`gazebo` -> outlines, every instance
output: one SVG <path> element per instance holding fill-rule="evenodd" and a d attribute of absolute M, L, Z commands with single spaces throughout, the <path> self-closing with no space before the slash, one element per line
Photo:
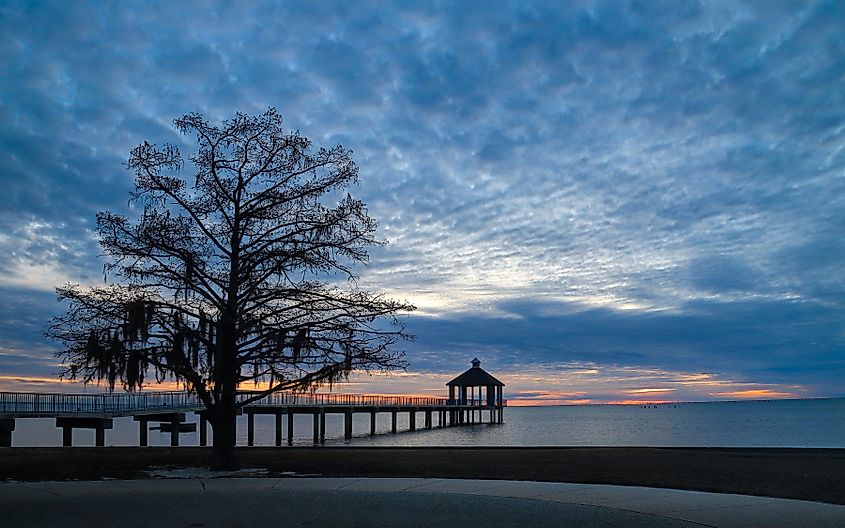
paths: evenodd
<path fill-rule="evenodd" d="M 476 423 L 476 410 L 479 424 L 483 419 L 483 410 L 490 410 L 489 423 L 503 423 L 503 408 L 505 404 L 503 397 L 503 383 L 480 367 L 481 362 L 478 358 L 474 358 L 471 363 L 472 367 L 446 384 L 449 388 L 449 405 L 456 408 L 450 412 L 450 424 Z"/>

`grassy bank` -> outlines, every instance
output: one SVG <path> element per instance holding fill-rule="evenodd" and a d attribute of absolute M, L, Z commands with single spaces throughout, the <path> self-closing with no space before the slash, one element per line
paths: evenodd
<path fill-rule="evenodd" d="M 266 469 L 272 477 L 286 472 L 321 476 L 418 477 L 526 480 L 647 486 L 801 499 L 845 504 L 845 449 L 719 448 L 361 448 L 355 447 L 283 448 L 238 448 L 238 456 L 243 467 Z M 205 467 L 210 459 L 210 449 L 190 447 L 169 448 L 108 447 L 104 448 L 22 448 L 0 449 L 0 479 L 24 481 L 62 480 L 87 480 L 103 478 L 135 479 L 148 477 L 146 471 L 155 467 Z"/>

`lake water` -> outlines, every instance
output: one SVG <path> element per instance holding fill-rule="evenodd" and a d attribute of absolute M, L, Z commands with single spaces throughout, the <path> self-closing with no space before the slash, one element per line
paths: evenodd
<path fill-rule="evenodd" d="M 481 424 L 430 430 L 422 430 L 423 412 L 416 417 L 417 431 L 408 433 L 408 413 L 399 413 L 399 435 L 389 435 L 391 413 L 379 413 L 377 420 L 377 436 L 369 437 L 369 414 L 356 414 L 353 424 L 354 438 L 348 442 L 343 441 L 343 414 L 327 414 L 326 429 L 327 445 L 378 446 L 656 446 L 743 447 L 830 447 L 845 448 L 845 398 L 836 399 L 664 404 L 655 406 L 609 405 L 539 407 L 511 407 L 504 410 L 505 423 L 500 425 Z M 18 419 L 13 437 L 13 446 L 60 446 L 62 436 L 53 419 Z M 106 445 L 125 446 L 138 445 L 138 424 L 130 418 L 115 418 L 114 429 L 106 431 Z M 273 416 L 256 415 L 255 445 L 273 445 L 275 436 Z M 310 415 L 295 415 L 295 445 L 311 445 L 312 423 Z M 94 446 L 94 431 L 78 429 L 74 431 L 74 446 Z M 171 435 L 154 430 L 149 432 L 149 445 L 169 445 Z M 198 432 L 180 434 L 180 445 L 198 445 Z M 241 416 L 238 425 L 239 445 L 246 445 L 246 416 Z M 287 437 L 287 420 L 283 419 L 283 435 Z M 197 416 L 188 414 L 189 421 L 197 421 Z"/>

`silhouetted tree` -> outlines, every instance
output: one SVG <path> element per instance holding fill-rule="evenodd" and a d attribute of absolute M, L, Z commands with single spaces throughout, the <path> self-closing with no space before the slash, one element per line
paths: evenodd
<path fill-rule="evenodd" d="M 368 261 L 367 247 L 383 244 L 375 238 L 377 222 L 368 215 L 365 205 L 344 191 L 357 180 L 357 168 L 348 151 L 339 146 L 313 151 L 309 139 L 283 129 L 281 116 L 272 108 L 258 117 L 239 114 L 219 127 L 211 126 L 200 114 L 189 114 L 174 121 L 181 134 L 197 135 L 198 151 L 189 158 L 195 170 L 189 182 L 179 176 L 184 161 L 177 147 L 142 143 L 131 151 L 127 166 L 137 176 L 129 204 L 137 206 L 135 220 L 108 211 L 96 215 L 100 245 L 108 259 L 104 272 L 115 281 L 103 287 L 85 288 L 75 284 L 56 288 L 60 301 L 70 301 L 68 312 L 50 321 L 45 334 L 63 343 L 61 377 L 108 384 L 112 391 L 118 382 L 127 390 L 141 389 L 150 373 L 160 382 L 174 378 L 201 398 L 213 428 L 214 468 L 234 468 L 235 418 L 239 407 L 277 391 L 305 389 L 344 378 L 353 370 L 385 370 L 405 367 L 403 353 L 390 350 L 398 340 L 408 338 L 395 314 L 415 307 L 359 289 L 351 265 Z M 253 380 L 257 394 L 238 398 L 238 387 Z"/>

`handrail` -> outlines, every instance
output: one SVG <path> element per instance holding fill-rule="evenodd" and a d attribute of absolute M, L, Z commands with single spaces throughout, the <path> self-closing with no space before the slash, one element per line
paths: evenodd
<path fill-rule="evenodd" d="M 0 392 L 0 414 L 30 414 L 35 415 L 84 414 L 122 415 L 142 411 L 169 411 L 190 410 L 202 407 L 202 403 L 195 395 L 182 391 L 163 391 L 159 392 L 129 393 L 75 394 L 51 393 L 24 393 Z"/>
<path fill-rule="evenodd" d="M 154 391 L 139 393 L 66 394 L 60 393 L 30 393 L 0 392 L 0 414 L 35 415 L 53 416 L 61 414 L 91 414 L 116 416 L 155 412 L 180 412 L 203 409 L 203 405 L 200 399 L 194 394 L 183 391 Z M 370 407 L 447 407 L 454 406 L 485 407 L 490 404 L 486 398 L 470 399 L 450 399 L 442 397 L 396 396 L 347 394 L 278 392 L 251 403 L 247 406 L 347 406 Z M 238 393 L 239 401 L 255 396 L 256 392 L 243 391 Z M 507 406 L 506 399 L 493 403 L 497 406 Z"/>
<path fill-rule="evenodd" d="M 486 398 L 455 398 L 453 399 L 448 399 L 446 405 L 453 406 L 487 407 L 488 406 L 507 406 L 507 400 L 493 400 L 492 402 Z"/>
<path fill-rule="evenodd" d="M 439 397 L 395 396 L 377 395 L 339 394 L 325 393 L 306 393 L 280 392 L 265 397 L 250 404 L 256 406 L 331 406 L 335 405 L 383 407 L 392 406 L 442 406 L 447 404 L 447 398 Z M 245 398 L 255 394 L 245 392 L 239 394 Z"/>

